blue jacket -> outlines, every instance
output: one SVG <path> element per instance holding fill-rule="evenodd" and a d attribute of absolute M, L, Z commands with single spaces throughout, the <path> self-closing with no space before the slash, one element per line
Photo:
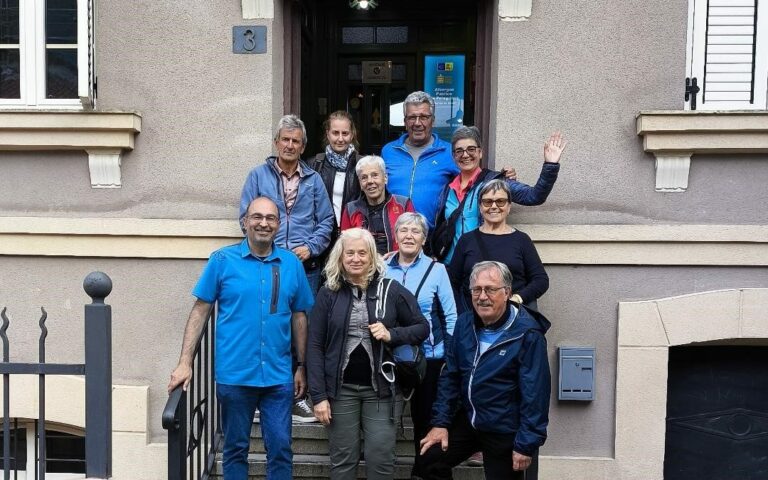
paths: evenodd
<path fill-rule="evenodd" d="M 430 328 L 429 336 L 423 343 L 424 352 L 427 359 L 440 359 L 444 358 L 445 344 L 449 342 L 454 330 L 457 314 L 452 288 L 445 266 L 436 262 L 424 281 L 417 299 L 421 311 L 426 318 Z M 413 264 L 404 269 L 398 262 L 399 254 L 394 255 L 388 263 L 385 277 L 396 280 L 414 294 L 433 260 L 421 252 Z"/>
<path fill-rule="evenodd" d="M 544 335 L 550 324 L 548 320 L 539 313 L 511 303 L 506 315 L 495 324 L 505 329 L 500 336 L 483 354 L 479 355 L 478 329 L 483 325 L 473 312 L 466 312 L 458 318 L 452 341 L 446 359 L 446 366 L 439 380 L 437 397 L 433 406 L 432 426 L 449 428 L 460 398 L 472 425 L 478 431 L 516 435 L 514 450 L 529 456 L 545 442 L 551 386 L 546 341 Z M 511 325 L 503 326 L 511 318 Z"/>
<path fill-rule="evenodd" d="M 438 197 L 443 188 L 460 172 L 454 162 L 451 151 L 451 144 L 441 139 L 433 133 L 433 144 L 423 152 L 416 163 L 413 159 L 404 144 L 408 134 L 403 134 L 400 138 L 389 143 L 383 147 L 381 155 L 384 159 L 388 178 L 387 188 L 392 193 L 409 197 L 413 203 L 416 211 L 424 215 L 428 222 L 430 231 L 433 227 L 438 209 Z"/>
<path fill-rule="evenodd" d="M 482 222 L 482 218 L 479 208 L 479 193 L 485 184 L 494 179 L 504 179 L 503 174 L 492 170 L 483 169 L 473 185 L 467 193 L 463 209 L 457 221 L 452 245 L 445 258 L 444 262 L 449 263 L 459 238 L 465 233 L 472 231 L 479 227 Z M 507 180 L 506 182 L 510 189 L 513 203 L 529 206 L 540 205 L 545 202 L 557 179 L 560 167 L 560 163 L 548 163 L 544 162 L 537 184 L 532 186 L 513 180 Z M 460 203 L 455 192 L 446 184 L 439 197 L 436 225 L 445 221 L 458 207 Z"/>
<path fill-rule="evenodd" d="M 283 192 L 283 186 L 276 164 L 276 156 L 267 158 L 264 164 L 257 166 L 250 171 L 243 186 L 241 197 L 239 219 L 243 218 L 251 201 L 260 196 L 268 197 L 276 203 L 280 214 L 280 226 L 274 241 L 280 248 L 291 249 L 305 244 L 309 249 L 311 257 L 316 257 L 322 254 L 329 245 L 334 223 L 334 213 L 321 176 L 300 160 L 300 166 L 303 175 L 300 180 L 296 201 L 289 216 L 286 211 Z"/>

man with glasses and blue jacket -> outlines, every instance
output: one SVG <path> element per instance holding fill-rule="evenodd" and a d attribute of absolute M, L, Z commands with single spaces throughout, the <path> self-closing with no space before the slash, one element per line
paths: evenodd
<path fill-rule="evenodd" d="M 545 333 L 551 324 L 540 314 L 508 300 L 512 295 L 512 276 L 503 263 L 486 261 L 477 263 L 471 272 L 470 282 L 473 310 L 459 316 L 454 331 L 453 340 L 446 353 L 446 366 L 440 377 L 437 398 L 434 405 L 430 432 L 421 440 L 422 478 L 428 480 L 451 478 L 451 468 L 465 460 L 480 447 L 484 457 L 485 479 L 522 479 L 539 447 L 545 442 L 551 386 Z M 457 413 L 460 401 L 465 411 Z"/>

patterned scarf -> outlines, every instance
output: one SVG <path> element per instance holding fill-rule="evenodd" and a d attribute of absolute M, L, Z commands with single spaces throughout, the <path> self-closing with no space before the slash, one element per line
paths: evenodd
<path fill-rule="evenodd" d="M 350 144 L 347 149 L 345 153 L 341 154 L 337 153 L 332 149 L 330 145 L 327 145 L 325 151 L 326 157 L 330 164 L 338 171 L 346 171 L 349 159 L 355 151 L 354 145 Z"/>

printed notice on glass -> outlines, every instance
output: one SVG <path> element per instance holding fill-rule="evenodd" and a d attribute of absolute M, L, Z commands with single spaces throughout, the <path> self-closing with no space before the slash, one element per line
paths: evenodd
<path fill-rule="evenodd" d="M 465 55 L 425 55 L 425 81 L 424 90 L 434 98 L 436 107 L 433 131 L 443 139 L 449 141 L 454 130 L 463 124 L 465 91 Z"/>

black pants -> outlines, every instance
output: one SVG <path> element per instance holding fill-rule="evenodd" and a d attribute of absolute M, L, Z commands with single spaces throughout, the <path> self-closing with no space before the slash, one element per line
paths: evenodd
<path fill-rule="evenodd" d="M 414 476 L 421 476 L 420 440 L 424 438 L 430 429 L 432 407 L 436 397 L 439 376 L 444 363 L 443 359 L 427 360 L 427 368 L 425 377 L 420 385 L 414 392 L 413 396 L 410 401 L 411 413 L 414 429 L 414 437 L 415 453 L 414 464 L 411 475 Z"/>
<path fill-rule="evenodd" d="M 425 480 L 444 480 L 452 478 L 451 469 L 468 458 L 479 449 L 483 452 L 484 462 L 484 472 L 486 480 L 525 480 L 524 472 L 514 471 L 512 458 L 515 436 L 510 434 L 502 434 L 476 431 L 471 425 L 464 411 L 459 411 L 456 416 L 453 423 L 449 429 L 449 442 L 448 449 L 444 452 L 439 444 L 431 447 L 421 458 L 421 477 Z"/>

